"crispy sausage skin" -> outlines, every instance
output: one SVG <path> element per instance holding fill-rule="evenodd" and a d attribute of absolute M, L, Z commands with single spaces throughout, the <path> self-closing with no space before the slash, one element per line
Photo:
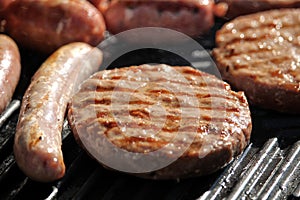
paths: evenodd
<path fill-rule="evenodd" d="M 20 76 L 21 70 L 20 55 L 19 50 L 16 44 L 10 37 L 3 34 L 1 34 L 0 37 L 0 95 L 1 93 L 0 100 L 0 112 L 1 114 L 10 101 L 14 93 L 16 87 L 18 83 Z"/>
<path fill-rule="evenodd" d="M 95 8 L 92 4 L 87 1 L 79 0 L 18 0 L 10 3 L 6 8 L 4 14 L 5 23 L 4 30 L 6 32 L 14 39 L 23 46 L 46 53 L 51 53 L 61 46 L 68 43 L 75 42 L 84 42 L 94 46 L 103 40 L 105 29 L 105 23 L 102 15 L 99 10 Z"/>
<path fill-rule="evenodd" d="M 4 16 L 4 12 L 7 7 L 13 0 L 1 0 L 0 3 L 0 23 L 2 19 L 3 21 Z"/>
<path fill-rule="evenodd" d="M 60 178 L 64 175 L 65 169 L 61 147 L 61 133 L 67 104 L 72 95 L 78 87 L 81 82 L 98 69 L 102 61 L 102 54 L 100 50 L 85 43 L 77 42 L 65 45 L 53 53 L 41 66 L 34 75 L 30 84 L 24 95 L 19 116 L 15 137 L 14 148 L 15 157 L 18 165 L 23 172 L 32 179 L 41 182 L 49 182 Z"/>
<path fill-rule="evenodd" d="M 105 19 L 108 31 L 114 34 L 134 28 L 145 27 L 160 27 L 169 28 L 186 34 L 190 36 L 197 36 L 208 32 L 214 23 L 214 7 L 215 5 L 213 0 L 136 0 L 90 0 L 103 14 Z"/>

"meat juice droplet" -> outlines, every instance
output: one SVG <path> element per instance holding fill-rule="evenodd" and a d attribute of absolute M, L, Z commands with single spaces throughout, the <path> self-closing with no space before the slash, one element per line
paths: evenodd
<path fill-rule="evenodd" d="M 54 149 L 52 148 L 47 148 L 47 152 L 50 153 L 54 152 Z"/>
<path fill-rule="evenodd" d="M 227 31 L 228 30 L 231 30 L 234 26 L 234 24 L 232 23 L 228 23 L 226 26 Z"/>
<path fill-rule="evenodd" d="M 265 18 L 262 14 L 259 18 L 259 20 L 262 24 L 263 23 L 265 22 Z"/>

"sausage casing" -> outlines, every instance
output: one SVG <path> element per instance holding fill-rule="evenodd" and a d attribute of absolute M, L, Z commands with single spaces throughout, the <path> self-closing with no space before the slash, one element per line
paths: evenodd
<path fill-rule="evenodd" d="M 5 22 L 4 29 L 10 36 L 23 46 L 29 48 L 37 50 L 46 53 L 51 53 L 61 46 L 68 43 L 75 42 L 85 42 L 95 47 L 104 38 L 105 24 L 102 14 L 91 4 L 89 2 L 80 0 L 18 0 L 10 3 L 5 10 L 4 15 Z"/>
<path fill-rule="evenodd" d="M 15 42 L 9 37 L 3 34 L 0 34 L 0 95 L 0 113 L 4 110 L 10 101 L 13 95 L 19 81 L 21 70 L 20 55 L 19 50 Z"/>
<path fill-rule="evenodd" d="M 13 0 L 1 0 L 0 3 L 0 23 L 2 19 L 3 21 L 4 16 L 4 12 L 7 7 Z"/>
<path fill-rule="evenodd" d="M 27 89 L 23 98 L 15 136 L 14 149 L 15 157 L 18 165 L 26 175 L 35 180 L 43 182 L 49 182 L 61 178 L 65 172 L 65 166 L 63 161 L 63 157 L 61 149 L 61 133 L 67 104 L 75 90 L 82 81 L 98 69 L 102 61 L 102 54 L 100 50 L 85 43 L 80 43 L 76 42 L 63 46 L 53 53 L 41 66 L 33 76 L 31 83 Z"/>
<path fill-rule="evenodd" d="M 103 14 L 105 19 L 108 31 L 114 34 L 130 29 L 144 27 L 162 27 L 172 29 L 186 34 L 190 36 L 197 36 L 208 32 L 214 23 L 214 1 L 210 0 L 170 0 L 166 1 L 158 0 L 114 0 L 110 1 L 106 0 L 90 0 Z"/>

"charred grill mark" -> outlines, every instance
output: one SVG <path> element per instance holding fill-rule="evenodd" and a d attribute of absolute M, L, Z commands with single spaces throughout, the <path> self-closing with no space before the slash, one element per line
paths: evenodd
<path fill-rule="evenodd" d="M 236 123 L 233 119 L 229 118 L 224 119 L 223 117 L 219 117 L 206 115 L 202 115 L 200 120 L 192 117 L 189 119 L 196 122 L 193 126 L 182 124 L 181 117 L 179 116 L 173 116 L 167 115 L 166 119 L 162 118 L 162 121 L 165 120 L 164 125 L 163 127 L 159 127 L 154 123 L 145 119 L 143 121 L 135 120 L 130 119 L 122 121 L 118 123 L 114 117 L 97 118 L 97 119 L 92 118 L 86 119 L 84 123 L 88 123 L 88 126 L 92 126 L 97 123 L 98 124 L 105 127 L 108 131 L 114 128 L 118 128 L 119 129 L 123 127 L 127 129 L 134 129 L 142 131 L 143 130 L 147 131 L 152 130 L 166 133 L 173 134 L 180 130 L 182 132 L 193 133 L 196 131 L 200 133 L 203 132 L 202 127 L 198 125 L 204 123 L 209 124 L 213 122 L 215 125 L 224 128 L 224 123 L 230 123 L 234 124 Z M 109 116 L 109 114 L 104 113 L 100 113 L 100 115 Z M 234 108 L 233 111 L 237 111 Z M 186 117 L 185 120 L 189 120 Z"/>
<path fill-rule="evenodd" d="M 99 104 L 110 105 L 111 103 L 111 99 L 94 99 L 94 102 L 92 103 Z M 88 101 L 87 103 L 89 103 Z"/>
<path fill-rule="evenodd" d="M 285 27 L 292 27 L 297 24 L 300 20 L 297 16 L 292 14 L 297 14 L 297 11 L 292 9 L 287 9 L 286 11 L 278 12 L 273 12 L 272 15 L 268 16 L 264 15 L 264 16 L 256 14 L 247 17 L 243 16 L 244 17 L 237 18 L 226 24 L 225 25 L 225 26 L 230 23 L 235 25 L 231 28 L 225 29 L 220 30 L 225 33 L 229 32 L 236 27 L 240 32 L 244 32 L 249 29 L 258 28 L 270 27 L 279 29 Z M 284 20 L 288 18 L 286 17 L 291 17 L 294 19 L 292 20 Z M 245 28 L 241 28 L 237 26 L 239 25 L 244 27 Z M 238 25 L 236 23 L 236 21 L 239 21 Z M 257 24 L 261 26 L 254 25 L 252 24 Z"/>
<path fill-rule="evenodd" d="M 140 118 L 145 120 L 149 120 L 150 118 L 150 114 L 149 112 L 144 110 L 139 109 L 137 110 L 130 110 L 129 113 L 130 116 Z"/>
<path fill-rule="evenodd" d="M 235 141 L 246 143 L 245 139 L 250 133 L 244 130 L 248 128 L 248 124 L 251 120 L 249 114 L 248 105 L 243 93 L 236 93 L 230 90 L 230 86 L 222 81 L 213 76 L 200 72 L 191 68 L 179 67 L 174 67 L 187 81 L 176 79 L 168 80 L 156 71 L 160 68 L 154 67 L 150 69 L 137 66 L 132 68 L 133 73 L 137 71 L 142 78 L 137 79 L 133 74 L 124 79 L 124 85 L 118 84 L 118 80 L 106 80 L 118 74 L 124 76 L 126 70 L 132 70 L 125 68 L 100 73 L 93 77 L 95 80 L 86 82 L 87 86 L 77 94 L 72 103 L 71 108 L 76 111 L 92 111 L 97 113 L 95 114 L 88 112 L 78 116 L 77 126 L 87 134 L 91 134 L 92 138 L 96 138 L 100 135 L 104 136 L 117 147 L 124 149 L 130 152 L 137 152 L 146 153 L 167 147 L 161 151 L 162 156 L 169 156 L 168 151 L 172 151 L 176 148 L 186 144 L 188 149 L 182 156 L 198 156 L 199 152 L 205 154 L 202 150 L 215 152 L 220 148 L 228 148 L 223 145 L 232 146 L 232 155 L 239 153 L 242 146 L 235 144 Z M 133 83 L 137 84 L 141 88 L 133 89 L 125 87 Z M 145 83 L 152 77 L 154 82 L 145 85 L 143 81 L 143 76 L 146 76 Z M 225 137 L 228 144 L 218 143 L 219 140 L 224 140 Z M 171 91 L 170 84 L 177 89 Z M 121 86 L 116 90 L 112 88 L 117 85 Z M 104 89 L 100 87 L 111 88 L 111 91 Z M 191 100 L 198 100 L 196 105 Z M 191 113 L 185 114 L 184 109 Z M 98 87 L 98 92 L 92 89 Z M 105 99 L 112 99 L 107 103 Z M 215 141 L 211 143 L 205 140 Z M 98 81 L 95 77 L 100 77 Z M 203 144 L 205 149 L 201 149 Z M 163 86 L 168 83 L 167 87 Z M 156 76 L 160 76 L 157 80 Z M 193 112 L 196 110 L 200 112 Z"/>
<path fill-rule="evenodd" d="M 170 102 L 163 107 L 166 109 L 172 108 L 172 109 L 176 108 L 182 110 L 182 109 L 191 108 L 209 110 L 213 109 L 218 110 L 222 110 L 227 109 L 225 110 L 230 110 L 230 108 L 228 104 L 226 104 L 226 100 L 231 100 L 235 101 L 238 100 L 234 97 L 230 98 L 229 97 L 225 98 L 222 98 L 225 96 L 212 96 L 202 98 L 202 97 L 202 95 L 198 95 L 195 97 L 203 99 L 200 101 L 198 101 L 199 106 L 197 108 L 193 105 L 187 105 L 181 104 L 177 102 L 173 103 Z M 85 99 L 85 101 L 76 103 L 73 105 L 75 106 L 84 108 L 92 104 L 99 105 L 113 106 L 117 106 L 121 104 L 123 102 L 121 101 L 117 103 L 113 104 L 112 105 L 111 99 L 107 98 L 103 99 Z M 156 102 L 138 101 L 132 101 L 128 102 L 129 108 L 123 107 L 125 109 L 132 109 L 132 107 L 130 106 L 139 105 L 152 106 Z M 167 102 L 169 101 L 164 101 Z"/>
<path fill-rule="evenodd" d="M 285 36 L 281 33 L 289 32 L 293 32 L 294 38 L 297 38 L 299 32 L 296 30 L 300 29 L 299 27 L 295 27 L 300 21 L 299 19 L 298 23 L 297 23 L 286 25 L 283 24 L 281 28 L 276 28 L 276 24 L 263 24 L 262 26 L 254 28 L 250 26 L 237 30 L 233 28 L 231 31 L 226 31 L 222 30 L 217 33 L 218 38 L 219 37 L 226 38 L 226 41 L 221 40 L 217 39 L 219 43 L 220 47 L 229 45 L 243 41 L 244 42 L 258 42 L 263 40 L 267 40 L 274 39 L 278 37 L 283 37 Z M 293 43 L 287 38 L 284 40 L 294 45 L 298 45 L 297 43 Z M 257 34 L 261 36 L 257 37 Z M 260 32 L 257 31 L 259 28 Z M 231 32 L 234 30 L 234 33 Z M 274 30 L 273 32 L 271 31 Z M 231 38 L 233 39 L 228 39 Z"/>
<path fill-rule="evenodd" d="M 252 68 L 256 66 L 258 66 L 262 64 L 269 64 L 267 65 L 273 64 L 276 66 L 281 66 L 279 65 L 291 59 L 291 57 L 287 55 L 283 55 L 283 56 L 272 57 L 266 58 L 260 58 L 250 59 L 245 61 L 245 64 L 240 64 L 236 62 L 233 65 L 235 69 L 244 68 Z M 228 59 L 233 62 L 237 60 L 238 59 L 242 60 L 241 59 L 241 56 L 242 54 L 234 56 Z M 248 53 L 242 53 L 251 57 L 251 53 L 247 54 Z"/>

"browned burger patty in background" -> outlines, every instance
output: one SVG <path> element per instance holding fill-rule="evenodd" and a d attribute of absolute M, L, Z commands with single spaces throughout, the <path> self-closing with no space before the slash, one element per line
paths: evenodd
<path fill-rule="evenodd" d="M 228 18 L 233 18 L 242 15 L 259 12 L 260 11 L 283 8 L 296 8 L 300 7 L 300 0 L 216 0 L 216 2 L 220 2 L 227 3 L 228 7 L 228 10 L 226 16 Z"/>
<path fill-rule="evenodd" d="M 209 174 L 224 166 L 244 150 L 250 139 L 252 124 L 247 101 L 243 93 L 232 91 L 229 85 L 216 77 L 189 67 L 172 67 L 165 65 L 143 65 L 111 70 L 99 71 L 82 84 L 80 91 L 73 98 L 68 110 L 68 119 L 75 137 L 79 143 L 83 145 L 93 157 L 98 157 L 112 156 L 114 152 L 109 151 L 104 145 L 103 137 L 107 139 L 118 148 L 131 152 L 146 154 L 166 147 L 157 155 L 157 160 L 174 156 L 173 152 L 187 142 L 187 138 L 192 138 L 191 142 L 181 157 L 168 166 L 151 173 L 139 174 L 144 177 L 156 179 L 170 179 Z M 183 109 L 190 109 L 186 117 L 183 116 Z M 197 105 L 192 104 L 189 98 L 196 98 Z M 146 131 L 154 132 L 149 135 L 143 135 Z M 164 74 L 169 74 L 178 78 L 170 78 Z M 193 115 L 194 111 L 200 111 L 198 116 Z"/>
<path fill-rule="evenodd" d="M 300 113 L 300 50 L 299 46 L 300 42 L 300 9 L 283 9 L 263 12 L 246 16 L 239 17 L 226 24 L 217 32 L 216 41 L 218 47 L 214 49 L 213 55 L 224 80 L 228 81 L 234 88 L 244 91 L 250 103 L 266 108 L 284 112 L 296 113 Z"/>

